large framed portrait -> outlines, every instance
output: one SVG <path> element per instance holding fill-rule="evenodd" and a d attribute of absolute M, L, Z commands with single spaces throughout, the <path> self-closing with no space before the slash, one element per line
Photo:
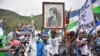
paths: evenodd
<path fill-rule="evenodd" d="M 43 27 L 46 28 L 64 28 L 64 22 L 63 24 L 64 19 L 63 21 L 64 17 L 64 3 L 60 2 L 43 2 Z"/>

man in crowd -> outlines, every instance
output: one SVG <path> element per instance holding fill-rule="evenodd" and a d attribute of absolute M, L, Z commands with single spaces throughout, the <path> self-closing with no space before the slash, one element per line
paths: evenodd
<path fill-rule="evenodd" d="M 35 23 L 33 19 L 32 22 L 30 23 L 32 23 L 31 27 L 32 33 L 31 31 L 29 44 L 27 47 L 26 51 L 25 52 L 25 56 L 28 56 L 28 52 L 29 53 L 31 53 L 29 55 L 32 56 L 44 56 L 44 47 L 43 43 L 39 41 L 41 36 L 41 33 L 40 35 L 36 29 Z"/>
<path fill-rule="evenodd" d="M 67 50 L 71 50 L 67 52 L 71 53 L 70 54 L 70 56 L 78 56 L 78 50 L 76 42 L 77 44 L 76 40 L 77 38 L 76 34 L 77 35 L 74 31 L 69 31 L 71 32 L 67 33 L 66 44 L 66 46 Z"/>
<path fill-rule="evenodd" d="M 61 36 L 57 36 L 57 32 L 53 30 L 51 32 L 51 39 L 49 39 L 51 46 L 52 44 L 52 50 L 51 48 L 52 52 L 52 55 L 59 54 L 58 52 L 59 48 L 60 42 L 62 42 L 62 37 Z"/>
<path fill-rule="evenodd" d="M 51 45 L 48 41 L 48 37 L 49 39 L 48 35 L 44 34 L 43 33 L 42 38 L 44 45 L 44 56 L 52 56 L 52 49 L 51 51 L 52 47 Z"/>
<path fill-rule="evenodd" d="M 39 35 L 41 34 L 36 34 L 35 37 L 31 37 L 33 36 L 29 37 L 31 38 L 28 46 L 27 47 L 25 54 L 25 56 L 28 56 L 29 50 L 30 52 L 30 56 L 44 56 L 44 44 L 43 43 L 39 41 L 41 36 Z"/>
<path fill-rule="evenodd" d="M 86 35 L 84 31 L 83 32 L 79 32 L 79 34 L 77 40 L 78 44 L 78 48 L 82 56 L 87 56 L 87 52 L 88 54 L 87 50 L 88 46 L 87 48 L 87 40 L 85 36 Z"/>
<path fill-rule="evenodd" d="M 100 56 L 100 30 L 98 30 L 97 33 L 97 37 L 92 44 L 93 54 L 93 55 Z"/>

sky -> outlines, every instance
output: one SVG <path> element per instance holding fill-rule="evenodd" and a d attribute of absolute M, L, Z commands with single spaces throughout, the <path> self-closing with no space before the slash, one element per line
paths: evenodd
<path fill-rule="evenodd" d="M 82 8 L 80 7 L 84 4 L 85 0 L 0 0 L 0 9 L 5 9 L 13 11 L 19 14 L 19 15 L 26 16 L 31 16 L 33 13 L 33 15 L 37 15 L 42 14 L 42 2 L 64 2 L 65 4 L 65 10 L 69 11 L 69 10 L 72 6 L 72 10 L 76 10 L 80 8 Z"/>

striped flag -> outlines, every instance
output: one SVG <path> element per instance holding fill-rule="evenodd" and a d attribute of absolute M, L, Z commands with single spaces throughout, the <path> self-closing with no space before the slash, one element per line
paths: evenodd
<path fill-rule="evenodd" d="M 93 13 L 100 13 L 100 0 L 92 0 L 92 1 Z"/>
<path fill-rule="evenodd" d="M 74 10 L 70 12 L 70 16 L 69 14 L 67 18 L 69 21 L 69 22 L 66 28 L 67 28 L 68 31 L 73 31 L 74 30 L 75 31 L 76 30 L 78 25 L 77 26 L 78 22 L 78 15 L 77 17 L 79 9 L 78 10 Z M 100 13 L 100 0 L 92 0 L 93 12 L 95 15 L 95 12 L 97 17 L 98 15 L 97 14 Z M 97 22 L 96 21 L 96 23 L 97 23 Z M 99 16 L 99 17 L 100 17 L 100 16 Z"/>
<path fill-rule="evenodd" d="M 99 26 L 100 27 L 100 21 L 98 22 L 96 22 L 96 29 L 93 29 L 88 33 L 91 35 L 93 34 L 96 33 L 96 30 Z M 98 29 L 100 30 L 100 28 Z"/>
<path fill-rule="evenodd" d="M 69 16 L 68 14 L 69 19 L 68 17 L 69 22 L 67 26 L 66 25 L 67 31 L 76 31 L 78 24 L 78 14 L 77 16 L 78 10 L 73 10 L 75 11 L 71 11 L 70 14 Z"/>

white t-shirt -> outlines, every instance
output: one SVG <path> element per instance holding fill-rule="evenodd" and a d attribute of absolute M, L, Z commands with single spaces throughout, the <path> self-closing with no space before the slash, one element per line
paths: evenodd
<path fill-rule="evenodd" d="M 86 44 L 80 48 L 80 50 L 82 54 L 83 55 L 87 55 L 88 51 L 87 48 L 88 50 L 87 44 Z M 78 37 L 77 41 L 81 43 L 86 43 L 86 38 L 84 38 L 81 40 L 80 41 Z"/>
<path fill-rule="evenodd" d="M 53 56 L 54 54 L 58 54 L 58 51 L 61 40 L 62 42 L 62 37 L 57 37 L 53 39 L 49 39 L 49 42 L 52 46 L 52 50 L 51 48 L 52 51 Z"/>
<path fill-rule="evenodd" d="M 27 54 L 29 50 L 31 51 L 30 56 L 36 56 L 37 54 L 37 50 L 36 46 L 37 48 L 36 41 L 34 38 L 30 40 L 29 44 L 26 49 L 25 56 L 28 56 L 28 54 Z M 30 48 L 31 48 L 31 49 L 30 50 Z"/>
<path fill-rule="evenodd" d="M 44 47 L 44 55 L 46 56 L 50 56 L 50 55 L 52 52 L 51 48 L 52 48 L 51 44 L 46 44 Z"/>

